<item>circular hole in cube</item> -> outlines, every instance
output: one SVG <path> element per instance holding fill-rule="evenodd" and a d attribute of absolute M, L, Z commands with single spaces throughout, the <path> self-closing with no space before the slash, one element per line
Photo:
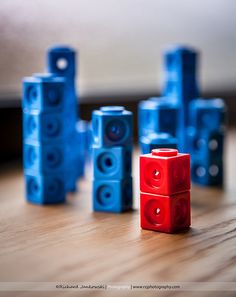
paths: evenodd
<path fill-rule="evenodd" d="M 47 187 L 47 190 L 50 195 L 56 195 L 63 191 L 63 187 L 62 182 L 58 179 L 57 178 L 55 179 L 50 180 L 50 181 Z"/>
<path fill-rule="evenodd" d="M 151 162 L 146 165 L 144 169 L 143 169 L 145 173 L 144 176 L 145 182 L 149 187 L 154 188 L 158 188 L 162 185 L 163 179 L 163 169 L 161 165 L 158 161 L 155 160 L 155 162 Z"/>
<path fill-rule="evenodd" d="M 196 169 L 196 175 L 199 177 L 204 177 L 206 174 L 206 169 L 202 166 L 198 166 Z"/>
<path fill-rule="evenodd" d="M 27 162 L 29 166 L 32 166 L 34 164 L 37 157 L 37 155 L 34 147 L 28 147 L 27 152 L 27 156 L 26 156 L 27 158 Z"/>
<path fill-rule="evenodd" d="M 26 123 L 26 126 L 28 134 L 30 134 L 34 133 L 34 132 L 37 127 L 36 121 L 35 120 L 33 116 L 29 116 Z"/>
<path fill-rule="evenodd" d="M 209 168 L 209 174 L 214 177 L 216 177 L 219 173 L 219 167 L 216 165 L 211 165 Z"/>
<path fill-rule="evenodd" d="M 47 90 L 46 97 L 47 95 L 47 100 L 50 105 L 55 106 L 59 104 L 60 102 L 60 97 L 57 89 L 55 88 L 50 88 Z"/>
<path fill-rule="evenodd" d="M 115 120 L 111 120 L 111 121 L 107 123 L 106 128 L 106 135 L 109 140 L 113 142 L 119 142 L 123 140 L 125 136 L 128 129 L 128 128 L 125 123 L 121 120 L 117 120 L 119 119 Z"/>
<path fill-rule="evenodd" d="M 96 195 L 98 203 L 105 207 L 107 206 L 107 207 L 111 206 L 114 202 L 114 198 L 113 200 L 114 195 L 113 191 L 114 191 L 112 187 L 108 185 L 103 185 L 99 187 L 97 191 L 97 195 Z"/>
<path fill-rule="evenodd" d="M 67 66 L 68 68 L 68 63 L 67 59 L 63 58 L 59 58 L 56 62 L 56 65 L 59 70 L 66 70 Z"/>
<path fill-rule="evenodd" d="M 47 136 L 51 137 L 57 135 L 60 129 L 60 125 L 59 121 L 54 118 L 50 118 L 45 121 L 45 132 Z"/>
<path fill-rule="evenodd" d="M 38 94 L 38 90 L 36 86 L 32 85 L 33 86 L 28 86 L 26 93 L 26 97 L 29 104 L 33 104 L 36 100 L 37 102 Z"/>
<path fill-rule="evenodd" d="M 213 151 L 217 149 L 218 147 L 218 141 L 215 139 L 211 139 L 208 144 L 209 149 Z"/>
<path fill-rule="evenodd" d="M 39 190 L 39 185 L 36 179 L 34 178 L 30 178 L 28 182 L 27 189 L 28 193 L 32 195 L 37 194 Z"/>
<path fill-rule="evenodd" d="M 117 160 L 114 154 L 109 152 L 104 152 L 106 153 L 102 153 L 99 157 L 98 155 L 97 164 L 97 166 L 100 171 L 104 174 L 111 174 L 116 172 L 118 164 Z"/>
<path fill-rule="evenodd" d="M 46 155 L 46 158 L 47 164 L 49 167 L 53 167 L 57 166 L 60 162 L 61 159 L 59 151 L 58 152 L 55 148 L 54 150 L 49 150 Z"/>
<path fill-rule="evenodd" d="M 154 200 L 148 200 L 144 206 L 144 215 L 145 217 L 149 223 L 155 226 L 159 225 L 163 223 L 165 218 L 165 209 L 164 205 L 159 198 Z"/>

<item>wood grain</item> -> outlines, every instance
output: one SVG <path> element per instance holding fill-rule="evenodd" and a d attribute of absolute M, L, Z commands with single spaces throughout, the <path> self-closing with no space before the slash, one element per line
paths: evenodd
<path fill-rule="evenodd" d="M 195 281 L 199 282 L 210 281 L 236 281 L 236 184 L 235 180 L 236 168 L 235 154 L 236 142 L 236 131 L 232 130 L 229 134 L 226 151 L 226 181 L 224 189 L 192 187 L 192 228 L 187 232 L 171 235 L 141 230 L 139 224 L 138 157 L 138 150 L 134 157 L 135 211 L 119 215 L 115 214 L 93 213 L 91 209 L 91 186 L 88 167 L 86 178 L 79 183 L 79 192 L 74 195 L 69 195 L 68 202 L 64 205 L 40 207 L 26 203 L 24 199 L 24 186 L 22 172 L 19 165 L 1 169 L 0 180 L 0 281 L 42 281 L 113 282 L 126 282 Z M 49 293 L 35 292 L 4 293 L 0 292 L 0 296 L 64 296 L 63 292 L 53 292 Z M 204 296 L 222 296 L 222 292 L 206 292 Z M 192 292 L 185 296 L 203 296 L 203 292 Z M 225 292 L 223 296 L 236 296 L 236 292 Z M 136 292 L 135 296 L 143 296 L 147 292 Z M 78 295 L 78 293 L 67 292 L 66 296 Z M 97 292 L 95 296 L 103 296 L 105 292 Z M 183 293 L 175 293 L 175 296 L 184 296 Z M 119 296 L 118 292 L 113 292 L 112 296 Z M 170 293 L 161 294 L 157 294 L 169 297 Z M 147 296 L 158 296 L 153 292 Z M 93 295 L 88 292 L 87 296 Z"/>

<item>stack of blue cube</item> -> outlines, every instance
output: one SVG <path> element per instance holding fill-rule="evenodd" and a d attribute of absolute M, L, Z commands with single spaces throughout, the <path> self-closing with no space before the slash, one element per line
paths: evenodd
<path fill-rule="evenodd" d="M 177 125 L 176 125 L 178 113 L 178 107 L 175 102 L 165 97 L 154 97 L 144 101 L 139 102 L 139 137 L 140 145 L 142 153 L 150 153 L 152 149 L 157 148 L 161 148 L 165 147 L 172 148 L 176 148 L 177 145 L 176 130 Z"/>
<path fill-rule="evenodd" d="M 72 178 L 71 172 L 73 161 L 73 157 L 70 153 L 71 141 L 70 137 L 74 130 L 74 126 L 70 119 L 70 111 L 67 107 L 67 103 L 65 93 L 65 83 L 64 78 L 60 78 L 49 74 L 45 75 L 38 74 L 31 77 L 25 78 L 23 82 L 23 153 L 27 200 L 33 203 L 40 204 L 51 204 L 64 202 L 66 197 L 66 193 L 70 188 L 75 186 L 76 180 Z M 70 175 L 71 179 L 66 178 Z"/>
<path fill-rule="evenodd" d="M 92 118 L 93 140 L 93 207 L 95 211 L 111 212 L 118 213 L 132 209 L 132 138 L 133 132 L 132 117 L 133 119 L 132 113 L 119 106 L 110 106 L 108 107 L 102 107 L 98 110 L 93 111 Z"/>
<path fill-rule="evenodd" d="M 167 49 L 164 53 L 164 67 L 165 83 L 163 91 L 163 95 L 176 103 L 178 107 L 177 121 L 176 124 L 177 128 L 178 150 L 181 152 L 187 152 L 188 146 L 187 134 L 186 133 L 187 129 L 186 129 L 189 125 L 189 103 L 195 98 L 199 97 L 199 94 L 197 82 L 197 61 L 198 56 L 197 52 L 193 49 L 188 47 L 178 46 L 174 46 Z"/>
<path fill-rule="evenodd" d="M 223 185 L 223 156 L 225 132 L 226 112 L 226 107 L 224 101 L 221 99 L 196 99 L 191 102 L 189 107 L 190 121 L 190 126 L 188 130 L 189 151 L 191 154 L 191 171 L 192 181 L 198 184 L 205 185 Z"/>
<path fill-rule="evenodd" d="M 86 140 L 84 131 L 79 128 L 84 124 L 80 124 L 80 120 L 77 120 L 79 112 L 78 108 L 79 104 L 77 104 L 78 97 L 76 93 L 75 79 L 76 77 L 76 63 L 77 59 L 75 50 L 69 47 L 61 46 L 57 46 L 49 49 L 47 57 L 48 71 L 56 76 L 65 78 L 65 89 L 67 105 L 70 112 L 70 120 L 74 126 L 74 135 L 71 136 L 74 140 L 73 144 L 71 148 L 71 152 L 74 156 L 75 162 L 72 166 L 71 171 L 74 171 L 72 175 L 77 177 L 75 178 L 79 178 L 84 175 L 85 159 L 84 150 L 84 146 L 83 144 Z M 72 187 L 71 190 L 72 192 L 76 190 L 76 187 Z"/>

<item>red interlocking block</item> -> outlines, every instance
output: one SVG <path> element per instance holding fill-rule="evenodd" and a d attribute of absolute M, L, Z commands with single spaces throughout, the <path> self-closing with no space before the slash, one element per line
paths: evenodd
<path fill-rule="evenodd" d="M 167 196 L 147 194 L 148 193 L 140 193 L 140 205 L 141 223 L 141 227 L 144 229 L 169 233 L 173 233 L 180 230 L 186 229 L 190 226 L 191 222 L 190 207 L 190 191 L 180 193 L 176 194 Z"/>
<path fill-rule="evenodd" d="M 162 195 L 171 195 L 176 193 L 190 190 L 190 154 L 181 154 L 175 149 L 154 149 L 151 154 L 140 155 L 140 191 L 146 193 Z"/>

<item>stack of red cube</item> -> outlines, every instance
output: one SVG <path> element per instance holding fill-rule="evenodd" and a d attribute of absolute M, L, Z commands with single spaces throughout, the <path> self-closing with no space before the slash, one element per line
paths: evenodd
<path fill-rule="evenodd" d="M 175 149 L 154 149 L 151 154 L 140 155 L 140 188 L 141 228 L 168 233 L 173 233 L 177 231 L 189 228 L 191 221 L 190 198 L 190 154 L 181 154 Z"/>

